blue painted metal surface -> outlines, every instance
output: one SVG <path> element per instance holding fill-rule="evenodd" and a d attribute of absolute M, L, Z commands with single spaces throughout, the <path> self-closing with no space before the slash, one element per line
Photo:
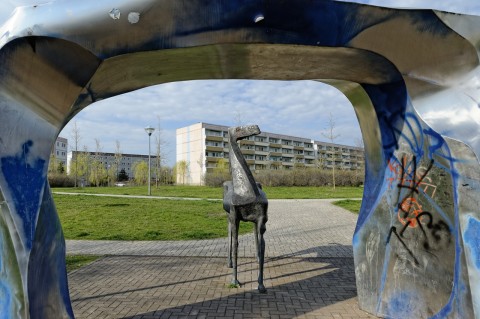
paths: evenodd
<path fill-rule="evenodd" d="M 478 231 L 480 220 L 480 169 L 478 159 L 480 152 L 479 87 L 480 18 L 427 10 L 397 10 L 324 0 L 273 1 L 243 0 L 164 0 L 78 1 L 69 0 L 19 8 L 0 31 L 0 318 L 49 318 L 72 317 L 64 264 L 64 239 L 45 176 L 51 147 L 59 131 L 79 111 L 95 101 L 155 84 L 193 79 L 241 79 L 316 80 L 331 84 L 343 92 L 353 104 L 362 130 L 366 153 L 366 177 L 364 199 L 353 240 L 358 294 L 361 308 L 377 315 L 392 318 L 474 318 L 480 316 L 480 252 Z"/>

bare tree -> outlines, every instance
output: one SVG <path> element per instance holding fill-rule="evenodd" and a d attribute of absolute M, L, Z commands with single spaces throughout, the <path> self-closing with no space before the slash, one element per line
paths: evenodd
<path fill-rule="evenodd" d="M 48 174 L 53 174 L 57 172 L 57 159 L 54 153 L 52 152 L 50 155 L 50 159 L 48 167 Z"/>
<path fill-rule="evenodd" d="M 205 177 L 203 173 L 203 167 L 206 166 L 205 155 L 203 152 L 201 152 L 197 161 L 197 163 L 200 169 L 200 185 L 203 185 L 203 182 Z"/>
<path fill-rule="evenodd" d="M 361 138 L 355 138 L 354 143 L 355 146 L 359 148 L 364 149 L 364 143 L 363 138 L 359 137 Z"/>
<path fill-rule="evenodd" d="M 75 166 L 74 173 L 74 187 L 77 187 L 78 171 L 78 163 L 77 159 L 78 155 L 78 149 L 81 138 L 80 131 L 77 125 L 77 123 L 75 120 L 71 133 L 71 137 L 73 141 L 73 149 L 75 152 L 75 156 L 72 155 L 72 159 L 71 166 L 72 164 Z"/>
<path fill-rule="evenodd" d="M 236 109 L 234 114 L 235 124 L 237 126 L 241 126 L 245 125 L 244 120 L 243 113 L 238 109 Z M 241 148 L 242 145 L 244 145 L 244 140 L 240 140 L 238 143 L 238 144 Z"/>
<path fill-rule="evenodd" d="M 362 137 L 359 138 L 356 138 L 354 142 L 355 146 L 361 149 L 361 151 L 357 151 L 356 150 L 357 154 L 355 154 L 356 159 L 355 164 L 355 178 L 358 180 L 360 172 L 363 176 L 365 172 L 365 167 L 363 164 L 360 168 L 358 163 L 359 155 L 360 153 L 365 151 L 364 145 L 364 141 Z M 362 182 L 364 182 L 363 179 Z"/>
<path fill-rule="evenodd" d="M 164 151 L 166 144 L 162 136 L 163 132 L 161 128 L 161 120 L 159 116 L 157 116 L 158 126 L 156 131 L 155 140 L 155 150 L 154 167 L 156 186 L 157 189 L 159 186 L 160 178 L 162 175 L 162 167 L 164 160 L 165 156 Z"/>
<path fill-rule="evenodd" d="M 335 140 L 338 136 L 339 138 L 340 134 L 335 134 L 335 121 L 331 112 L 330 111 L 329 116 L 326 132 L 323 132 L 322 135 L 328 139 L 333 145 Z M 336 155 L 335 148 L 336 147 L 332 146 L 333 153 L 332 170 L 332 174 L 333 188 L 335 191 L 335 167 Z"/>
<path fill-rule="evenodd" d="M 181 181 L 184 186 L 186 179 L 186 178 L 188 175 L 189 167 L 189 163 L 185 160 L 179 160 L 175 166 L 176 170 L 176 173 L 177 183 Z"/>
<path fill-rule="evenodd" d="M 115 146 L 114 165 L 115 166 L 113 171 L 115 171 L 115 181 L 118 181 L 119 172 L 120 170 L 120 166 L 123 155 L 121 150 L 120 143 L 117 139 L 115 142 Z"/>
<path fill-rule="evenodd" d="M 94 186 L 99 186 L 102 179 L 105 177 L 106 173 L 105 167 L 101 164 L 102 147 L 99 139 L 95 138 L 95 144 L 96 146 L 94 159 L 91 164 L 91 168 L 90 182 L 94 184 L 96 185 Z"/>
<path fill-rule="evenodd" d="M 245 125 L 244 121 L 243 114 L 238 108 L 235 112 L 234 116 L 235 120 L 235 125 L 237 126 L 241 126 Z"/>
<path fill-rule="evenodd" d="M 148 180 L 148 163 L 144 161 L 139 161 L 134 164 L 133 168 L 134 172 L 135 183 L 138 185 L 146 185 Z"/>
<path fill-rule="evenodd" d="M 82 187 L 84 186 L 84 182 L 85 182 L 89 175 L 90 159 L 88 149 L 85 145 L 82 152 L 78 152 L 73 156 L 72 157 L 72 161 L 76 161 L 73 163 L 76 165 L 71 165 L 71 173 L 78 177 L 76 178 L 81 178 L 82 180 L 82 184 L 81 182 Z"/>

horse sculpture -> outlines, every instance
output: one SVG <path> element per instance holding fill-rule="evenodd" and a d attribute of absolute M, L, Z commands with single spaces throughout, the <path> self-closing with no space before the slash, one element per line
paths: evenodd
<path fill-rule="evenodd" d="M 237 141 L 251 136 L 260 134 L 260 128 L 256 125 L 232 127 L 228 128 L 230 172 L 233 180 L 223 183 L 224 191 L 223 205 L 228 217 L 228 234 L 229 238 L 228 253 L 228 267 L 233 269 L 233 275 L 232 284 L 236 285 L 240 285 L 237 276 L 238 236 L 239 225 L 240 221 L 247 221 L 255 223 L 254 231 L 257 259 L 259 264 L 258 285 L 258 291 L 265 294 L 266 290 L 263 281 L 263 273 L 265 246 L 265 242 L 263 236 L 266 230 L 268 200 L 259 183 L 256 183 L 246 161 L 241 152 Z"/>

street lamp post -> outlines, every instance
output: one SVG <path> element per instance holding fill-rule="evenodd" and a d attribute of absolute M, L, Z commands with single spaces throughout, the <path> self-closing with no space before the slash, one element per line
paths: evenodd
<path fill-rule="evenodd" d="M 151 151 L 150 142 L 150 138 L 152 134 L 155 130 L 156 129 L 150 126 L 144 128 L 149 137 L 149 143 L 148 162 L 148 194 L 150 197 L 151 193 L 151 184 L 150 186 L 151 180 L 151 159 L 150 155 Z"/>

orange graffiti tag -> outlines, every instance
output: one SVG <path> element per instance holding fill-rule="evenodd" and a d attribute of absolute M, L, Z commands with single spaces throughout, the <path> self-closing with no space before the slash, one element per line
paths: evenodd
<path fill-rule="evenodd" d="M 415 228 L 418 226 L 418 221 L 422 222 L 423 215 L 418 219 L 418 215 L 423 212 L 422 207 L 415 198 L 405 198 L 402 202 L 400 208 L 398 212 L 398 218 L 400 222 L 404 225 L 408 225 L 408 227 Z"/>
<path fill-rule="evenodd" d="M 414 171 L 414 166 L 412 163 L 413 159 L 411 154 L 410 156 L 404 155 L 401 160 L 401 163 L 390 159 L 388 163 L 388 169 L 392 172 L 394 176 L 386 179 L 389 183 L 389 188 L 391 189 L 394 182 L 397 182 L 397 185 L 403 188 L 416 189 L 422 190 L 424 194 L 429 196 L 433 199 L 437 190 L 437 186 L 433 183 L 431 178 L 427 176 L 428 170 L 424 167 L 420 167 Z"/>

